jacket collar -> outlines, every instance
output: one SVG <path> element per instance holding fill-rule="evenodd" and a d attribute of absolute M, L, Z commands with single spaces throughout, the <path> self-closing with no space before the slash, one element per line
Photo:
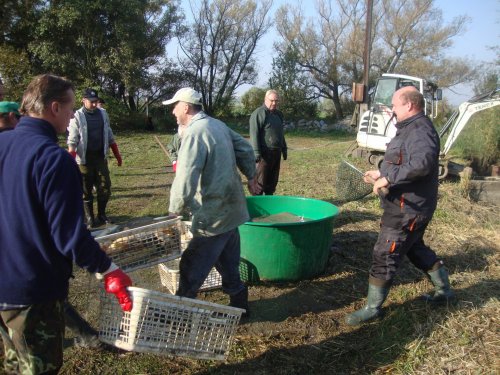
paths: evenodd
<path fill-rule="evenodd" d="M 18 124 L 14 130 L 33 133 L 35 134 L 48 136 L 57 143 L 57 139 L 58 140 L 56 132 L 51 123 L 43 119 L 36 118 L 27 116 L 23 116 Z"/>
<path fill-rule="evenodd" d="M 191 118 L 191 120 L 188 125 L 188 127 L 192 125 L 194 122 L 202 119 L 208 117 L 208 115 L 203 111 L 201 111 L 199 112 Z"/>
<path fill-rule="evenodd" d="M 400 122 L 397 122 L 396 125 L 395 125 L 397 129 L 401 129 L 407 126 L 418 119 L 422 117 L 425 117 L 425 113 L 421 112 L 408 118 Z"/>

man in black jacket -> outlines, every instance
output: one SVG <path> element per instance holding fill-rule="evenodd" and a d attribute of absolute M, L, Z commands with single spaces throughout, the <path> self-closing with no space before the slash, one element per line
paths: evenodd
<path fill-rule="evenodd" d="M 279 94 L 274 90 L 267 90 L 265 97 L 264 104 L 255 110 L 251 115 L 249 124 L 250 142 L 254 150 L 256 161 L 256 179 L 263 192 L 260 194 L 270 195 L 274 195 L 279 178 L 281 155 L 283 155 L 283 159 L 287 160 L 287 147 L 284 135 L 284 126 L 283 115 L 277 108 L 279 100 Z"/>
<path fill-rule="evenodd" d="M 375 181 L 373 190 L 376 194 L 380 188 L 386 187 L 390 190 L 386 197 L 381 197 L 381 204 L 384 211 L 381 220 L 381 230 L 373 251 L 372 265 L 370 269 L 368 295 L 366 306 L 347 316 L 346 322 L 350 325 L 356 325 L 382 315 L 381 307 L 388 293 L 395 274 L 405 256 L 417 267 L 429 275 L 435 287 L 434 296 L 426 296 L 426 300 L 432 303 L 447 303 L 455 297 L 449 285 L 448 274 L 441 261 L 436 255 L 434 251 L 424 244 L 423 236 L 437 206 L 438 178 L 438 161 L 440 148 L 439 137 L 430 119 L 423 113 L 424 99 L 421 93 L 413 86 L 398 89 L 394 94 L 392 100 L 393 111 L 398 121 L 396 125 L 397 131 L 395 136 L 388 145 L 380 170 L 372 170 L 365 173 L 365 183 L 370 177 Z"/>

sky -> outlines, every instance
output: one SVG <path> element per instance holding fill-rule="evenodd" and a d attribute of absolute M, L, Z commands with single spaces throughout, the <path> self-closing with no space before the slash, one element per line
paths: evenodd
<path fill-rule="evenodd" d="M 500 45 L 500 0 L 434 0 L 434 6 L 443 10 L 444 23 L 449 23 L 455 16 L 466 15 L 471 18 L 464 33 L 453 38 L 453 47 L 447 52 L 447 56 L 460 57 L 466 57 L 477 62 L 488 61 L 494 61 L 496 54 L 487 47 Z M 270 73 L 273 50 L 272 46 L 276 38 L 276 31 L 272 28 L 259 43 L 256 50 L 256 56 L 259 67 L 259 78 L 255 86 L 266 87 Z M 460 85 L 453 88 L 453 92 L 444 89 L 444 96 L 453 105 L 457 105 L 473 96 L 472 87 L 468 85 Z M 277 8 L 285 4 L 298 5 L 301 0 L 275 0 L 271 10 L 272 18 Z M 313 0 L 304 0 L 301 8 L 311 15 L 316 14 Z M 182 0 L 182 8 L 186 10 L 186 16 L 189 20 L 189 6 L 188 0 Z M 238 91 L 240 95 L 249 89 L 252 85 L 245 85 Z"/>

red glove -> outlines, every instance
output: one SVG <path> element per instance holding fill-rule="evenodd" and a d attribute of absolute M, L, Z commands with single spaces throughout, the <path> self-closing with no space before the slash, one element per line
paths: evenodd
<path fill-rule="evenodd" d="M 118 149 L 118 147 L 116 143 L 114 143 L 110 145 L 110 147 L 117 161 L 117 165 L 120 166 L 122 165 L 122 158 Z"/>
<path fill-rule="evenodd" d="M 76 158 L 77 152 L 73 150 L 73 151 L 68 150 L 68 151 L 73 158 Z"/>
<path fill-rule="evenodd" d="M 120 304 L 123 311 L 132 311 L 132 301 L 126 287 L 131 286 L 132 282 L 129 276 L 120 269 L 117 269 L 104 275 L 104 284 L 106 292 L 115 294 Z"/>
<path fill-rule="evenodd" d="M 176 172 L 176 169 L 177 161 L 173 161 L 172 164 L 173 173 L 174 172 Z"/>

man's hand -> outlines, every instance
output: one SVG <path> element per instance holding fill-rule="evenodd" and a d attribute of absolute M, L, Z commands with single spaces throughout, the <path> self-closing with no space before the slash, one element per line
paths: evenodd
<path fill-rule="evenodd" d="M 366 171 L 363 178 L 365 183 L 367 183 L 374 184 L 376 180 L 377 180 L 380 178 L 380 174 L 379 170 L 369 170 L 371 171 Z"/>
<path fill-rule="evenodd" d="M 118 147 L 116 143 L 114 143 L 110 145 L 110 147 L 117 161 L 117 165 L 120 167 L 122 164 L 122 158 L 118 149 Z"/>
<path fill-rule="evenodd" d="M 119 268 L 104 275 L 104 281 L 105 291 L 109 293 L 113 293 L 116 297 L 121 306 L 122 310 L 127 312 L 132 310 L 132 301 L 129 293 L 126 288 L 132 285 L 132 282 L 129 276 L 120 269 Z"/>
<path fill-rule="evenodd" d="M 247 184 L 249 191 L 252 195 L 258 195 L 261 193 L 262 189 L 260 185 L 258 183 L 256 179 L 249 179 Z"/>
<path fill-rule="evenodd" d="M 384 177 L 378 179 L 374 182 L 373 191 L 375 194 L 384 196 L 387 195 L 388 191 L 387 188 L 389 185 L 389 184 L 388 180 Z"/>

